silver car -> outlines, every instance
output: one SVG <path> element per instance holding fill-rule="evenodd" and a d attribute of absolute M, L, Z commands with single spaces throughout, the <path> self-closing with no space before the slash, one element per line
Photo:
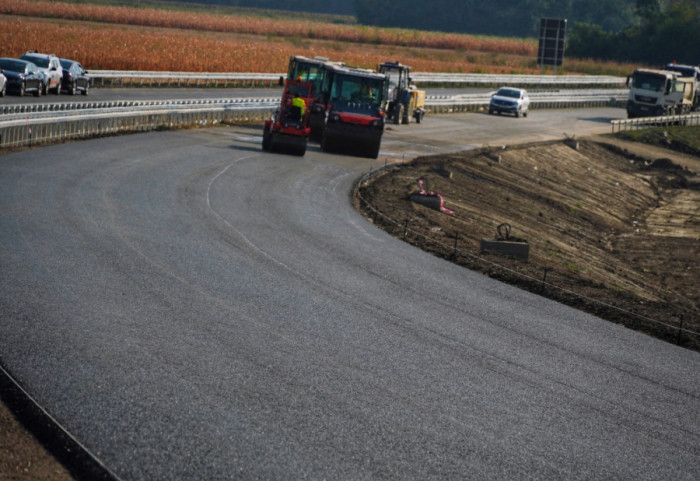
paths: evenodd
<path fill-rule="evenodd" d="M 28 51 L 20 57 L 20 59 L 34 63 L 45 75 L 44 94 L 48 94 L 50 90 L 55 90 L 55 94 L 60 94 L 62 85 L 63 76 L 62 67 L 60 63 L 59 58 L 52 54 L 42 54 L 35 51 Z"/>
<path fill-rule="evenodd" d="M 530 102 L 528 94 L 526 90 L 512 87 L 502 87 L 492 95 L 489 107 L 489 114 L 496 112 L 500 114 L 502 112 L 507 113 L 511 113 L 518 117 L 522 115 L 526 117 L 528 115 Z"/>
<path fill-rule="evenodd" d="M 0 72 L 0 97 L 4 97 L 6 93 L 7 87 L 7 80 L 1 69 Z"/>

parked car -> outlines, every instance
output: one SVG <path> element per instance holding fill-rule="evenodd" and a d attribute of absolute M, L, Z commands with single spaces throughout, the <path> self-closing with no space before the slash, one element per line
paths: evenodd
<path fill-rule="evenodd" d="M 10 58 L 0 58 L 0 68 L 7 79 L 7 91 L 13 91 L 22 96 L 27 92 L 33 92 L 35 96 L 40 97 L 43 91 L 45 81 L 45 77 L 42 71 L 33 63 L 28 61 Z"/>
<path fill-rule="evenodd" d="M 530 102 L 528 94 L 526 90 L 512 87 L 502 87 L 492 95 L 489 107 L 489 114 L 505 112 L 506 113 L 511 113 L 518 117 L 522 115 L 526 117 L 528 115 Z"/>
<path fill-rule="evenodd" d="M 62 81 L 63 77 L 62 68 L 58 57 L 52 54 L 42 54 L 35 51 L 31 52 L 27 52 L 19 58 L 33 63 L 42 70 L 46 77 L 46 80 L 44 84 L 44 94 L 48 94 L 51 89 L 54 89 L 57 95 L 60 94 Z"/>
<path fill-rule="evenodd" d="M 4 75 L 4 71 L 0 70 L 0 97 L 4 97 L 6 93 L 7 85 L 7 79 Z"/>
<path fill-rule="evenodd" d="M 88 73 L 81 64 L 75 61 L 67 59 L 59 59 L 63 70 L 63 75 L 62 88 L 71 95 L 75 95 L 79 91 L 84 95 L 88 95 L 91 82 L 91 78 L 87 75 Z"/>

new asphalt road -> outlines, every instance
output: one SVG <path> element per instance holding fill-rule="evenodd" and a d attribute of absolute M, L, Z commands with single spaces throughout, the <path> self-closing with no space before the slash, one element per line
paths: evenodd
<path fill-rule="evenodd" d="M 426 117 L 424 124 L 397 127 L 386 132 L 379 160 L 324 154 L 312 145 L 303 158 L 261 152 L 259 128 L 235 127 L 152 133 L 75 142 L 0 156 L 0 358 L 3 364 L 54 417 L 122 480 L 283 480 L 572 479 L 697 480 L 700 473 L 700 355 L 620 327 L 460 268 L 394 239 L 365 220 L 350 205 L 350 190 L 360 174 L 385 163 L 431 152 L 609 131 L 606 120 L 625 116 L 621 109 L 534 111 L 526 120 L 475 114 Z"/>

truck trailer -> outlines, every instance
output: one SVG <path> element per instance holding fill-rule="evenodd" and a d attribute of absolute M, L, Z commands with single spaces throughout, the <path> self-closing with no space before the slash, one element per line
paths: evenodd
<path fill-rule="evenodd" d="M 683 77 L 692 79 L 694 84 L 695 90 L 693 108 L 694 111 L 700 110 L 700 67 L 698 66 L 683 65 L 672 62 L 664 66 L 664 70 L 678 72 Z"/>

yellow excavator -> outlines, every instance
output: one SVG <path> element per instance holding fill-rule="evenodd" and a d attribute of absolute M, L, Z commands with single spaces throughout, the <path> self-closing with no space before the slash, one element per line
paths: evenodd
<path fill-rule="evenodd" d="M 386 62 L 379 65 L 377 69 L 379 72 L 386 75 L 388 79 L 388 87 L 386 108 L 385 108 L 387 119 L 393 121 L 394 124 L 409 124 L 413 118 L 417 124 L 421 122 L 425 113 L 425 107 L 426 91 L 417 89 L 409 75 L 411 67 L 402 64 L 398 62 Z"/>

